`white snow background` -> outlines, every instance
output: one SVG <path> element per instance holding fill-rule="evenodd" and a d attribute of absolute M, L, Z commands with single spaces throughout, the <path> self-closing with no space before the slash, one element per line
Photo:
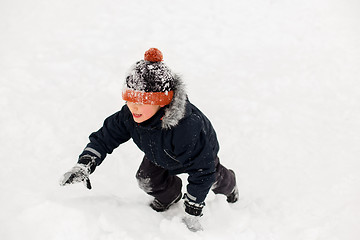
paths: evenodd
<path fill-rule="evenodd" d="M 224 0 L 220 1 L 204 0 L 178 1 L 116 0 L 1 0 L 0 5 L 0 129 L 1 166 L 0 171 L 0 240 L 125 239 L 177 239 L 356 240 L 360 238 L 360 19 L 360 2 L 356 0 Z M 142 159 L 142 154 L 131 141 L 117 148 L 91 176 L 93 189 L 89 191 L 81 184 L 59 187 L 59 178 L 73 166 L 88 141 L 88 135 L 99 128 L 106 117 L 119 110 L 124 103 L 120 95 L 126 71 L 151 47 L 157 47 L 163 52 L 165 63 L 174 71 L 181 74 L 187 85 L 190 100 L 208 116 L 216 129 L 221 146 L 220 159 L 224 165 L 236 171 L 241 198 L 237 204 L 229 205 L 223 196 L 209 194 L 201 221 L 205 230 L 197 233 L 190 232 L 181 221 L 183 210 L 181 202 L 165 213 L 157 213 L 147 206 L 151 199 L 139 189 L 134 175 Z"/>

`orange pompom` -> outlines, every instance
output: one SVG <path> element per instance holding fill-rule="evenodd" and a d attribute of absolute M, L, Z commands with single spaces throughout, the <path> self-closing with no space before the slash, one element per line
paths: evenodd
<path fill-rule="evenodd" d="M 163 56 L 161 51 L 156 48 L 151 48 L 145 52 L 144 56 L 144 60 L 146 61 L 155 62 L 159 62 L 163 61 Z"/>

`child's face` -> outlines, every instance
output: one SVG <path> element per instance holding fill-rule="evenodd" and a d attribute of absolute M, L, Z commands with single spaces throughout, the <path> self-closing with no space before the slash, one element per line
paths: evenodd
<path fill-rule="evenodd" d="M 138 123 L 141 123 L 149 119 L 156 114 L 157 111 L 164 106 L 155 105 L 139 104 L 137 103 L 127 102 L 127 105 L 133 116 L 134 121 Z"/>

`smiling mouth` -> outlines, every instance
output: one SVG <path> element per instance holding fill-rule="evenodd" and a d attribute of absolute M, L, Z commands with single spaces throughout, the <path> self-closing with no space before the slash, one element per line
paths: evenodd
<path fill-rule="evenodd" d="M 141 114 L 137 114 L 133 113 L 133 117 L 135 118 L 139 118 L 143 115 Z"/>

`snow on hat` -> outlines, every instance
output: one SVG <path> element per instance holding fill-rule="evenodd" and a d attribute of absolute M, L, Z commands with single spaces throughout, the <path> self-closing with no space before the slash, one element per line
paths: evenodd
<path fill-rule="evenodd" d="M 125 86 L 123 90 L 122 96 L 125 101 L 144 104 L 159 105 L 167 105 L 171 103 L 174 93 L 174 75 L 170 69 L 163 63 L 163 56 L 160 50 L 151 47 L 144 55 L 144 60 L 139 61 L 131 68 L 129 73 L 126 78 Z"/>

